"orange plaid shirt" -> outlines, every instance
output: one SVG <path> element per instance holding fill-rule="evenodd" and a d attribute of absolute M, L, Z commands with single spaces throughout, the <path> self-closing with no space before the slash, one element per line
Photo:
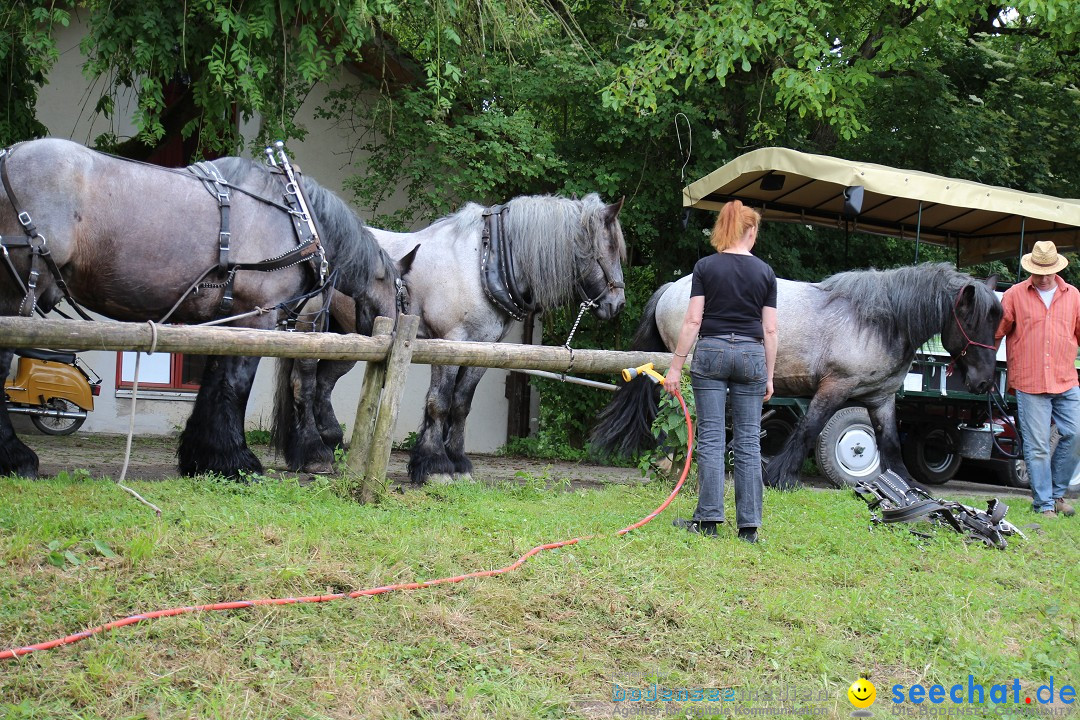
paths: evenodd
<path fill-rule="evenodd" d="M 1057 394 L 1079 385 L 1075 363 L 1080 342 L 1080 291 L 1056 276 L 1057 289 L 1048 309 L 1030 278 L 1007 289 L 1002 298 L 1004 313 L 995 335 L 996 342 L 1004 337 L 1006 341 L 1008 388 L 1031 394 Z"/>

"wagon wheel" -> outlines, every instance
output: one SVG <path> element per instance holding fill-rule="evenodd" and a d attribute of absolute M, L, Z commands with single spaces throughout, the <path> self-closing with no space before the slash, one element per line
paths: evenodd
<path fill-rule="evenodd" d="M 67 400 L 60 398 L 50 398 L 45 405 L 48 410 L 64 412 L 82 412 L 81 417 L 75 418 L 59 417 L 36 415 L 31 415 L 30 420 L 43 434 L 60 436 L 71 434 L 81 427 L 85 421 L 86 415 L 78 406 Z"/>
<path fill-rule="evenodd" d="M 864 407 L 851 406 L 839 409 L 828 421 L 819 435 L 816 451 L 818 466 L 828 482 L 839 488 L 852 485 L 879 472 L 880 462 L 875 434 L 867 411 Z"/>
<path fill-rule="evenodd" d="M 901 449 L 904 463 L 914 479 L 924 484 L 935 485 L 945 484 L 955 476 L 962 462 L 962 458 L 957 449 L 959 438 L 956 428 L 945 426 L 938 426 L 914 431 Z"/>
<path fill-rule="evenodd" d="M 1030 489 L 1030 480 L 1025 461 L 1021 458 L 1013 460 L 1007 460 L 1000 473 L 1001 480 L 1007 485 L 1015 488 Z M 1060 439 L 1060 432 L 1055 424 L 1051 430 L 1050 443 L 1050 456 L 1052 457 Z"/>

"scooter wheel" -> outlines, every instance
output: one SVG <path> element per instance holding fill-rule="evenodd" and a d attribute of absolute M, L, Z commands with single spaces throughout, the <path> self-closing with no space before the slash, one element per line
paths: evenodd
<path fill-rule="evenodd" d="M 30 419 L 37 429 L 43 433 L 49 435 L 60 436 L 72 434 L 82 426 L 86 418 L 85 412 L 80 418 L 60 418 L 47 416 L 31 415 Z M 64 412 L 80 412 L 80 408 L 72 402 L 59 398 L 52 398 L 45 403 L 49 409 Z"/>

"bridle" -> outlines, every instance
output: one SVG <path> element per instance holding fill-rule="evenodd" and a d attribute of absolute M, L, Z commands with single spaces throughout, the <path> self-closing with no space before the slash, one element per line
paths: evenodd
<path fill-rule="evenodd" d="M 626 288 L 624 282 L 613 278 L 607 266 L 602 262 L 598 256 L 593 257 L 602 270 L 606 283 L 605 287 L 594 298 L 589 298 L 579 280 L 578 289 L 581 295 L 586 298 L 580 303 L 579 312 L 566 340 L 563 346 L 571 352 L 571 360 L 567 372 L 573 367 L 573 352 L 571 345 L 573 337 L 577 330 L 584 315 L 589 309 L 598 307 L 597 300 L 613 290 Z"/>
<path fill-rule="evenodd" d="M 946 371 L 948 376 L 952 374 L 954 364 L 958 358 L 966 356 L 969 347 L 974 346 L 989 349 L 996 352 L 996 347 L 994 346 L 972 340 L 965 329 L 958 315 L 957 310 L 960 299 L 965 288 L 961 288 L 958 292 L 952 310 L 952 312 L 955 323 L 965 341 L 965 345 L 953 358 Z"/>
<path fill-rule="evenodd" d="M 599 266 L 604 276 L 605 284 L 603 288 L 595 297 L 589 298 L 579 280 L 578 286 L 580 294 L 584 299 L 582 305 L 589 308 L 598 306 L 597 301 L 602 297 L 612 291 L 625 288 L 625 284 L 623 281 L 614 279 L 608 266 L 603 262 L 599 256 L 594 256 L 594 260 Z"/>

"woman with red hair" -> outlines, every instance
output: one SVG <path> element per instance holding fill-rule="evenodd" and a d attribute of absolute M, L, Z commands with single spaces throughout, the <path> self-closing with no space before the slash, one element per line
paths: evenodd
<path fill-rule="evenodd" d="M 762 216 L 735 199 L 723 207 L 712 230 L 711 243 L 717 252 L 698 261 L 694 268 L 690 300 L 664 386 L 672 394 L 679 386 L 686 356 L 694 349 L 690 371 L 696 404 L 699 487 L 699 503 L 692 520 L 676 519 L 675 525 L 703 535 L 717 535 L 717 524 L 725 522 L 724 497 L 726 429 L 725 424 L 726 407 L 730 399 L 733 432 L 735 504 L 739 538 L 755 543 L 762 518 L 763 489 L 760 454 L 761 405 L 773 395 L 773 375 L 778 339 L 776 315 L 777 286 L 775 274 L 767 263 L 751 254 Z"/>

